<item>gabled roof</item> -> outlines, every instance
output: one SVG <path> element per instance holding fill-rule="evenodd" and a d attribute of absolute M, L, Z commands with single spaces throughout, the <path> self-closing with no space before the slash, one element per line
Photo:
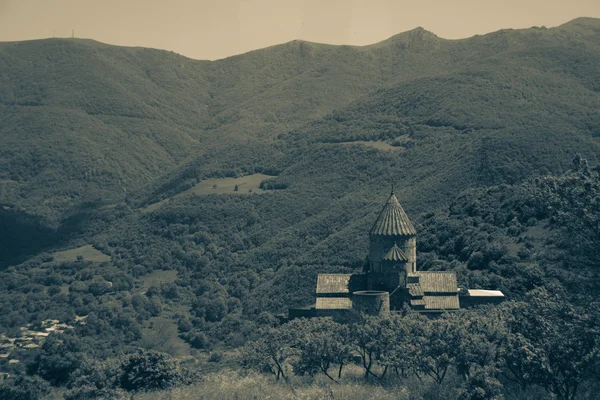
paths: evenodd
<path fill-rule="evenodd" d="M 427 296 L 422 297 L 425 303 L 425 310 L 447 310 L 458 309 L 460 308 L 458 294 L 453 294 L 455 295 Z"/>
<path fill-rule="evenodd" d="M 352 309 L 352 300 L 347 297 L 327 297 L 323 298 L 316 298 L 316 304 L 315 308 L 320 310 L 327 309 Z"/>
<path fill-rule="evenodd" d="M 392 192 L 376 221 L 370 232 L 370 235 L 393 236 L 415 236 L 417 232 L 400 204 L 393 191 Z"/>
<path fill-rule="evenodd" d="M 424 299 L 420 298 L 416 299 L 410 299 L 410 305 L 413 306 L 425 306 L 426 304 Z"/>
<path fill-rule="evenodd" d="M 411 297 L 420 297 L 424 296 L 424 293 L 422 288 L 420 284 L 418 283 L 409 283 L 406 285 L 408 290 Z"/>
<path fill-rule="evenodd" d="M 418 277 L 420 286 L 425 294 L 430 293 L 457 293 L 458 287 L 455 273 L 451 271 L 420 271 L 411 273 L 407 275 L 410 278 Z"/>
<path fill-rule="evenodd" d="M 317 285 L 316 291 L 317 295 L 321 294 L 350 293 L 349 289 L 349 285 L 352 274 L 318 274 Z"/>
<path fill-rule="evenodd" d="M 401 262 L 406 262 L 409 260 L 408 259 L 404 252 L 398 247 L 396 243 L 394 243 L 394 245 L 389 251 L 383 258 L 384 261 Z"/>

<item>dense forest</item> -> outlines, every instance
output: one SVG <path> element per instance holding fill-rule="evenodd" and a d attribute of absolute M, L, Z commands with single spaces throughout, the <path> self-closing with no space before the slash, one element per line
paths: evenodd
<path fill-rule="evenodd" d="M 367 47 L 331 46 L 297 41 L 214 62 L 194 61 L 171 53 L 114 47 L 90 41 L 54 40 L 1 44 L 0 54 L 0 130 L 0 364 L 5 380 L 0 386 L 1 399 L 69 398 L 76 399 L 188 395 L 212 389 L 219 378 L 258 383 L 274 397 L 285 397 L 282 391 L 324 387 L 306 398 L 359 395 L 368 386 L 383 398 L 474 399 L 595 398 L 599 360 L 600 177 L 599 21 L 581 18 L 557 28 L 505 31 L 449 42 L 419 28 Z M 317 272 L 360 272 L 367 261 L 367 234 L 392 185 L 417 229 L 418 269 L 456 271 L 460 287 L 501 289 L 509 299 L 499 308 L 466 310 L 429 320 L 409 311 L 387 319 L 360 317 L 348 325 L 321 318 L 283 323 L 287 307 L 312 305 Z M 222 392 L 223 398 L 253 398 L 240 388 Z M 251 189 L 242 177 L 269 176 Z"/>

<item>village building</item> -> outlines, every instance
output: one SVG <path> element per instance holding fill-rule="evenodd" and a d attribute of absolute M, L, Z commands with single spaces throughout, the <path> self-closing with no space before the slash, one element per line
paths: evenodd
<path fill-rule="evenodd" d="M 38 326 L 34 327 L 31 323 L 19 328 L 19 337 L 8 337 L 5 333 L 0 333 L 0 384 L 8 375 L 5 366 L 14 366 L 21 361 L 10 357 L 14 357 L 13 352 L 18 349 L 27 350 L 37 350 L 43 345 L 46 339 L 51 333 L 60 334 L 68 329 L 72 329 L 73 326 L 63 323 L 58 320 L 49 320 L 44 321 Z M 76 322 L 80 324 L 85 324 L 85 320 L 87 316 L 77 317 Z"/>
<path fill-rule="evenodd" d="M 329 316 L 342 319 L 358 312 L 373 315 L 385 315 L 402 309 L 407 306 L 416 311 L 433 315 L 481 304 L 497 303 L 505 299 L 501 291 L 492 290 L 459 289 L 455 272 L 451 271 L 419 271 L 417 267 L 416 244 L 417 232 L 392 190 L 390 195 L 369 233 L 369 265 L 363 273 L 347 274 L 319 274 L 317 280 L 315 306 L 307 308 L 295 308 L 289 310 L 289 317 Z"/>

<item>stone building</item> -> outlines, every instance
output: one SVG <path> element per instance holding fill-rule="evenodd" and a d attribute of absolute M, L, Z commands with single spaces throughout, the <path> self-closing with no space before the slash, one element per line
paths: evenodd
<path fill-rule="evenodd" d="M 313 307 L 301 309 L 290 309 L 289 318 L 299 317 L 318 316 L 344 317 L 357 312 L 361 312 L 373 315 L 382 315 L 401 309 L 406 305 L 418 312 L 438 314 L 445 311 L 451 311 L 474 305 L 501 302 L 504 298 L 503 292 L 490 290 L 462 290 L 458 288 L 456 274 L 451 271 L 417 271 L 416 244 L 417 232 L 392 190 L 392 192 L 369 233 L 369 261 L 367 270 L 361 274 L 318 274 L 316 291 L 316 303 Z"/>

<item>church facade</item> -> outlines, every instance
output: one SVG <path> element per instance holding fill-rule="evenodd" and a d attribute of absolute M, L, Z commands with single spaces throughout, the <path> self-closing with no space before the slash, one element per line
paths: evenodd
<path fill-rule="evenodd" d="M 340 317 L 358 312 L 374 315 L 385 315 L 407 306 L 418 312 L 437 314 L 475 305 L 500 302 L 505 298 L 501 291 L 493 290 L 462 290 L 458 288 L 456 274 L 451 271 L 418 271 L 417 266 L 416 248 L 417 232 L 395 195 L 393 190 L 369 233 L 369 262 L 367 270 L 360 274 L 318 274 L 316 291 L 316 302 L 313 307 L 304 309 L 290 309 L 290 318 L 305 316 L 325 316 Z"/>

